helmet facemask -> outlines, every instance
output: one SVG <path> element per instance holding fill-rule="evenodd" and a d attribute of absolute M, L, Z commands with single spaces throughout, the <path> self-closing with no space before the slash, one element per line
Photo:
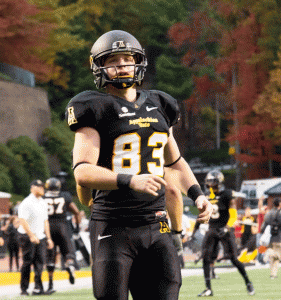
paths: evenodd
<path fill-rule="evenodd" d="M 207 175 L 205 179 L 205 185 L 206 189 L 211 189 L 218 192 L 222 191 L 224 188 L 223 181 L 224 183 L 224 178 L 223 174 L 219 171 L 215 170 L 216 171 L 210 171 Z"/>
<path fill-rule="evenodd" d="M 130 64 L 124 65 L 120 65 L 104 67 L 103 63 L 108 55 L 106 57 L 102 57 L 95 63 L 91 54 L 90 61 L 92 70 L 95 77 L 95 83 L 98 89 L 106 87 L 106 85 L 110 84 L 119 89 L 124 89 L 132 87 L 135 84 L 140 86 L 144 77 L 144 74 L 146 70 L 147 62 L 145 58 L 142 59 L 141 63 Z M 129 67 L 134 66 L 134 76 L 118 76 L 117 67 Z M 114 78 L 110 79 L 107 73 L 107 69 L 115 67 L 115 73 L 117 74 Z M 121 54 L 122 52 L 117 53 Z"/>

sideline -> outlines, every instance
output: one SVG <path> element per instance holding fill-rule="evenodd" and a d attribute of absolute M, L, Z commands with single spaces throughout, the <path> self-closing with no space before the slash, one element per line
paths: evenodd
<path fill-rule="evenodd" d="M 76 277 L 74 286 L 70 284 L 68 278 L 68 273 L 65 271 L 58 271 L 54 273 L 54 289 L 58 292 L 69 290 L 77 290 L 87 288 L 92 288 L 92 284 L 91 271 L 75 271 L 75 275 Z M 4 273 L 7 274 L 14 274 L 18 281 L 18 283 L 13 282 L 13 284 L 9 283 L 6 285 L 2 285 L 2 279 L 3 273 L 0 273 L 0 283 L 1 281 L 0 290 L 0 300 L 8 299 L 10 300 L 15 299 L 16 296 L 18 300 L 23 298 L 19 297 L 20 293 L 20 287 L 19 285 L 20 273 Z M 203 276 L 203 268 L 191 268 L 187 269 L 182 269 L 182 277 L 195 276 Z M 232 267 L 226 268 L 216 267 L 216 273 L 237 272 L 237 269 L 231 266 Z M 268 264 L 264 265 L 258 265 L 246 266 L 247 271 L 248 270 L 254 269 L 269 268 Z M 48 286 L 47 272 L 43 272 L 43 281 L 44 289 L 47 290 Z M 34 282 L 30 284 L 28 292 L 31 293 L 34 287 Z M 33 278 L 33 276 L 30 277 Z"/>

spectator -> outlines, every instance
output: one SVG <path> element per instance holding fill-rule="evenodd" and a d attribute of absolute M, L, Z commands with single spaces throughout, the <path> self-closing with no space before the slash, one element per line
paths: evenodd
<path fill-rule="evenodd" d="M 251 238 L 253 234 L 252 231 L 252 226 L 254 222 L 254 218 L 251 214 L 251 209 L 250 207 L 246 207 L 245 209 L 245 213 L 242 219 L 242 225 L 241 234 L 242 232 L 241 241 L 241 249 L 244 249 L 246 246 L 247 241 Z"/>
<path fill-rule="evenodd" d="M 30 192 L 29 196 L 24 199 L 20 205 L 18 210 L 18 214 L 20 225 L 18 230 L 20 234 L 19 241 L 20 239 L 20 246 L 22 250 L 23 262 L 21 269 L 21 279 L 20 283 L 21 291 L 21 295 L 28 295 L 27 290 L 29 286 L 31 266 L 33 264 L 35 275 L 35 287 L 32 293 L 34 295 L 43 295 L 44 291 L 41 277 L 43 269 L 45 257 L 46 257 L 46 236 L 47 238 L 47 245 L 48 249 L 52 249 L 54 245 L 51 237 L 48 216 L 47 205 L 42 198 L 44 194 L 44 183 L 40 180 L 35 180 L 31 182 Z"/>
<path fill-rule="evenodd" d="M 6 224 L 2 228 L 3 231 L 7 237 L 7 246 L 9 253 L 9 271 L 12 272 L 13 268 L 13 258 L 15 258 L 15 262 L 17 270 L 18 272 L 19 270 L 19 234 L 17 230 L 19 226 L 19 221 L 17 216 L 13 215 L 11 215 Z"/>
<path fill-rule="evenodd" d="M 265 218 L 261 228 L 261 232 L 262 234 L 267 226 L 267 225 L 271 225 L 271 228 L 275 225 L 275 221 L 277 225 L 277 231 L 275 232 L 271 229 L 271 235 L 270 243 L 268 252 L 270 268 L 270 275 L 271 279 L 273 279 L 277 278 L 277 276 L 280 260 L 281 262 L 281 222 L 280 205 L 281 201 L 279 198 L 275 198 L 273 204 L 273 209 L 268 212 L 265 216 Z"/>
<path fill-rule="evenodd" d="M 5 243 L 4 238 L 4 234 L 2 228 L 2 223 L 1 225 L 2 221 L 2 216 L 0 213 L 0 247 L 3 247 Z"/>

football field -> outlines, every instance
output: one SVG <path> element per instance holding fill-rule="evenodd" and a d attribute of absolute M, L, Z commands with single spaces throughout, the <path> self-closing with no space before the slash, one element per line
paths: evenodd
<path fill-rule="evenodd" d="M 264 300 L 281 299 L 281 276 L 274 280 L 270 279 L 269 274 L 269 268 L 263 268 L 261 269 L 256 269 L 246 270 L 249 276 L 254 285 L 256 291 L 256 295 L 250 296 L 248 295 L 246 289 L 243 279 L 237 271 L 222 273 L 216 273 L 219 275 L 219 279 L 212 280 L 212 287 L 214 296 L 208 298 L 215 300 L 225 300 L 238 299 L 243 300 L 247 299 L 258 300 Z M 84 289 L 78 288 L 74 285 L 72 289 L 62 292 L 57 292 L 49 296 L 33 296 L 25 297 L 24 299 L 38 300 L 42 299 L 63 300 L 75 300 L 94 299 L 91 288 Z M 196 296 L 205 289 L 204 280 L 203 276 L 192 276 L 184 277 L 179 299 L 181 300 L 190 299 L 200 299 Z M 22 297 L 11 296 L 3 299 L 23 299 Z"/>

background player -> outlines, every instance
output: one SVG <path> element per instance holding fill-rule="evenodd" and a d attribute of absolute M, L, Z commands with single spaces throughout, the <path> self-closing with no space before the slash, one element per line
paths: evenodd
<path fill-rule="evenodd" d="M 213 212 L 209 224 L 209 229 L 206 233 L 203 240 L 202 249 L 203 265 L 206 288 L 203 292 L 198 295 L 200 297 L 214 296 L 211 288 L 210 267 L 213 261 L 214 256 L 216 257 L 218 243 L 221 241 L 226 252 L 227 252 L 232 263 L 238 270 L 242 276 L 244 278 L 249 295 L 254 295 L 255 291 L 253 286 L 248 277 L 244 266 L 237 258 L 237 249 L 234 232 L 227 225 L 230 216 L 229 211 L 230 206 L 233 205 L 233 198 L 235 198 L 235 192 L 229 189 L 225 189 L 223 185 L 224 177 L 222 173 L 216 169 L 208 173 L 205 179 L 205 183 L 206 187 L 209 191 L 209 199 L 213 206 Z"/>
<path fill-rule="evenodd" d="M 127 32 L 116 30 L 105 33 L 94 44 L 91 51 L 91 67 L 93 71 L 97 88 L 106 88 L 106 93 L 87 91 L 79 94 L 70 101 L 67 108 L 67 118 L 70 129 L 76 132 L 73 153 L 74 174 L 77 185 L 77 192 L 81 202 L 88 205 L 92 198 L 91 190 L 97 190 L 93 203 L 90 227 L 93 265 L 92 266 L 94 295 L 98 299 L 127 299 L 129 288 L 134 299 L 143 299 L 142 272 L 155 273 L 149 292 L 151 299 L 178 299 L 179 288 L 181 284 L 181 274 L 177 252 L 173 244 L 165 213 L 165 197 L 164 164 L 179 171 L 179 183 L 183 186 L 184 192 L 194 200 L 200 212 L 198 217 L 200 222 L 208 222 L 212 208 L 201 190 L 195 177 L 180 153 L 172 133 L 172 126 L 177 122 L 179 111 L 177 101 L 170 96 L 160 91 L 151 91 L 137 90 L 136 86 L 141 84 L 147 63 L 144 50 L 136 39 Z M 145 264 L 147 269 L 142 269 Z"/>
<path fill-rule="evenodd" d="M 48 250 L 47 259 L 47 267 L 49 278 L 49 287 L 45 294 L 51 294 L 55 292 L 53 288 L 53 274 L 55 269 L 56 257 L 56 249 L 59 245 L 60 253 L 64 257 L 65 265 L 66 269 L 69 274 L 69 280 L 71 284 L 75 284 L 75 280 L 74 273 L 75 269 L 74 265 L 75 251 L 70 237 L 67 223 L 66 216 L 67 210 L 73 213 L 75 217 L 77 226 L 79 226 L 80 220 L 79 210 L 78 209 L 74 202 L 72 202 L 72 198 L 67 197 L 67 194 L 63 194 L 60 192 L 61 188 L 61 183 L 59 179 L 55 178 L 50 178 L 46 181 L 45 186 L 46 191 L 44 197 L 44 198 L 48 205 L 48 216 L 50 228 L 52 239 L 55 245 L 53 249 Z"/>

